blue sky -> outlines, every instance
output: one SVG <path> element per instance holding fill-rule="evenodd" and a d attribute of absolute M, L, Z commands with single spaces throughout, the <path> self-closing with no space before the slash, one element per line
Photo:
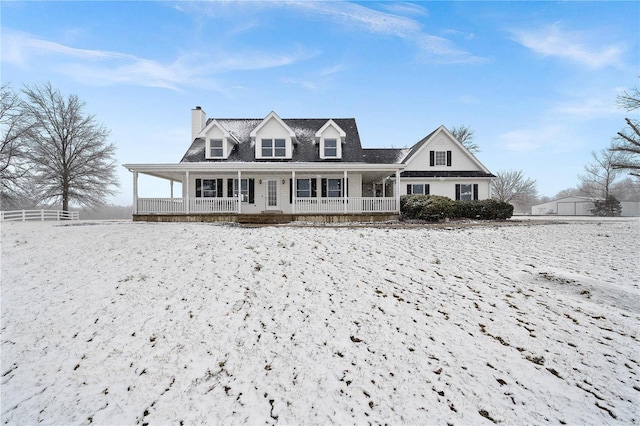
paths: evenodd
<path fill-rule="evenodd" d="M 110 140 L 118 146 L 117 163 L 176 163 L 190 144 L 190 110 L 199 104 L 211 118 L 263 118 L 272 110 L 284 118 L 310 117 L 325 118 L 356 117 L 363 147 L 409 147 L 439 126 L 467 125 L 475 131 L 475 140 L 482 150 L 477 157 L 492 171 L 516 169 L 537 181 L 540 195 L 551 195 L 577 184 L 591 151 L 605 148 L 624 125 L 625 112 L 615 108 L 616 94 L 637 85 L 640 74 L 640 6 L 635 2 L 317 2 L 299 1 L 259 2 L 237 1 L 211 2 L 19 2 L 1 2 L 1 80 L 15 88 L 49 81 L 65 94 L 76 94 L 87 103 L 86 110 L 112 131 Z M 121 193 L 110 202 L 130 205 L 132 198 L 132 176 L 120 166 Z M 167 182 L 142 181 L 141 196 L 168 196 Z"/>

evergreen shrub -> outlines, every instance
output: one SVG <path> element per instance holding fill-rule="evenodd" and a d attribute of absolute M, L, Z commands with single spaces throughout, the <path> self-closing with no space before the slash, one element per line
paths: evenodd
<path fill-rule="evenodd" d="M 401 197 L 400 203 L 401 211 L 401 217 L 404 219 L 413 219 L 430 221 L 435 222 L 447 218 L 451 218 L 455 210 L 455 202 L 448 197 L 431 195 L 407 195 Z"/>
<path fill-rule="evenodd" d="M 401 218 L 405 220 L 413 219 L 417 220 L 438 221 L 446 218 L 453 219 L 461 219 L 504 220 L 510 218 L 513 214 L 513 207 L 511 204 L 491 199 L 484 200 L 462 201 L 456 201 L 452 200 L 447 197 L 431 195 L 406 195 L 401 197 L 400 203 L 401 213 Z"/>

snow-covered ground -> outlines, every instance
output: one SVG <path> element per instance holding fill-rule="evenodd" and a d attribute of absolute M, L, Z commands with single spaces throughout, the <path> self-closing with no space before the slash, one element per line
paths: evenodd
<path fill-rule="evenodd" d="M 2 223 L 1 279 L 2 337 L 1 406 L 2 424 L 356 424 L 373 423 L 416 424 L 640 424 L 640 361 L 639 220 L 633 219 L 559 224 L 529 223 L 507 226 L 443 227 L 255 227 L 189 223 L 165 224 L 119 222 L 41 223 Z"/>

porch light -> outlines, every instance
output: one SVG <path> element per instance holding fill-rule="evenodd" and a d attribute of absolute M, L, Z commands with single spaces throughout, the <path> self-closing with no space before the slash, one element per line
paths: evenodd
<path fill-rule="evenodd" d="M 283 186 L 285 183 L 285 179 L 283 179 L 282 182 Z"/>

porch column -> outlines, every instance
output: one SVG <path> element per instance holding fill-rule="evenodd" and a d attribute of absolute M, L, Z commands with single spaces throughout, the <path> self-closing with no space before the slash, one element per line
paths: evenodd
<path fill-rule="evenodd" d="M 133 214 L 137 214 L 138 212 L 138 172 L 134 170 L 133 175 Z"/>
<path fill-rule="evenodd" d="M 185 208 L 185 213 L 188 214 L 190 213 L 190 208 L 189 204 L 190 196 L 190 182 L 189 171 L 185 171 L 186 185 L 185 187 L 186 189 Z"/>
<path fill-rule="evenodd" d="M 386 197 L 386 182 L 387 178 L 386 177 L 382 179 L 382 196 L 385 197 Z"/>
<path fill-rule="evenodd" d="M 292 170 L 292 214 L 296 214 L 297 191 L 297 186 L 296 175 L 295 170 Z"/>
<path fill-rule="evenodd" d="M 398 214 L 400 214 L 400 171 L 396 169 L 395 177 L 396 181 L 395 188 L 396 208 Z"/>
<path fill-rule="evenodd" d="M 238 182 L 237 187 L 238 192 L 237 193 L 237 204 L 238 202 L 237 213 L 241 215 L 242 207 L 242 201 L 241 186 L 242 188 L 241 181 L 241 170 L 238 170 L 237 175 Z"/>
<path fill-rule="evenodd" d="M 174 197 L 174 182 L 171 178 L 170 183 L 170 197 L 173 201 Z"/>
<path fill-rule="evenodd" d="M 347 178 L 347 172 L 345 169 L 344 173 L 344 177 L 343 179 L 344 183 L 343 188 L 344 213 L 347 214 L 348 210 L 347 199 L 347 185 L 348 187 Z"/>

